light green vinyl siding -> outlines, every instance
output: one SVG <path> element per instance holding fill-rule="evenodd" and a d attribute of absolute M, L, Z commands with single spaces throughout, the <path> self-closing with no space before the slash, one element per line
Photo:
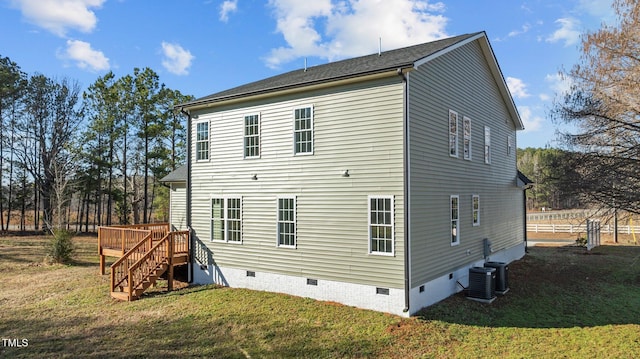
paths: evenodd
<path fill-rule="evenodd" d="M 194 113 L 193 123 L 210 120 L 210 161 L 192 163 L 192 220 L 195 237 L 214 253 L 210 256 L 217 265 L 259 272 L 265 272 L 402 289 L 404 282 L 404 267 L 403 131 L 403 86 L 400 76 L 394 75 L 386 78 L 334 88 L 283 96 L 269 100 L 253 101 Z M 395 256 L 369 254 L 368 197 L 377 195 L 394 197 Z M 242 196 L 242 244 L 209 242 L 210 198 Z M 296 207 L 296 244 L 294 248 L 277 246 L 277 199 L 294 197 Z M 298 156 L 294 155 L 294 109 L 308 106 L 313 108 L 313 154 Z M 248 113 L 260 113 L 260 159 L 244 159 L 243 142 L 244 115 Z M 349 177 L 342 177 L 345 170 L 349 170 Z"/>
<path fill-rule="evenodd" d="M 186 230 L 187 226 L 186 221 L 186 182 L 176 182 L 170 184 L 170 224 L 177 230 Z"/>
<path fill-rule="evenodd" d="M 515 138 L 515 127 L 487 64 L 477 41 L 440 56 L 409 73 L 410 158 L 411 268 L 411 287 L 416 286 L 483 258 L 483 238 L 490 238 L 494 251 L 508 248 L 523 242 L 522 217 L 522 190 L 516 187 L 517 173 L 515 151 L 507 155 L 508 137 Z M 460 120 L 465 116 L 471 120 L 471 160 L 465 160 L 463 156 L 451 157 L 449 151 L 449 127 L 448 116 L 450 110 L 457 112 Z M 451 246 L 451 215 L 449 211 L 450 195 L 459 196 L 460 245 Z M 491 128 L 491 164 L 484 164 L 484 126 Z M 473 226 L 472 195 L 480 195 L 480 225 Z M 458 152 L 463 153 L 464 141 L 458 141 Z M 464 138 L 461 126 L 457 136 Z"/>

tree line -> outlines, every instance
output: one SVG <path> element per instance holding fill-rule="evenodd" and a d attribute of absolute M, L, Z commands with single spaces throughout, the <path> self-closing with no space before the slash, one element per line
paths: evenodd
<path fill-rule="evenodd" d="M 53 79 L 40 74 L 28 75 L 14 62 L 7 57 L 0 57 L 0 231 L 8 231 L 11 223 L 20 230 L 61 228 L 75 226 L 74 230 L 88 230 L 100 225 L 143 223 L 166 218 L 168 211 L 168 189 L 158 181 L 185 161 L 186 133 L 182 116 L 174 110 L 175 105 L 192 100 L 193 96 L 185 95 L 162 84 L 157 74 L 150 68 L 135 68 L 132 73 L 118 78 L 112 71 L 100 77 L 83 92 L 77 82 L 67 79 Z"/>

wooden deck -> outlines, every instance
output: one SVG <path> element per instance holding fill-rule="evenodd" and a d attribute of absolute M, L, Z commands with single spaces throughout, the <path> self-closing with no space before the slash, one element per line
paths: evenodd
<path fill-rule="evenodd" d="M 100 259 L 100 274 L 105 275 L 105 257 L 115 257 L 119 258 L 111 265 L 111 296 L 117 299 L 132 301 L 139 298 L 145 290 L 155 283 L 158 278 L 166 272 L 167 273 L 169 290 L 173 290 L 173 274 L 175 266 L 182 265 L 189 263 L 189 231 L 183 231 L 171 232 L 169 223 L 145 224 L 123 226 L 99 227 L 98 232 L 98 248 Z"/>

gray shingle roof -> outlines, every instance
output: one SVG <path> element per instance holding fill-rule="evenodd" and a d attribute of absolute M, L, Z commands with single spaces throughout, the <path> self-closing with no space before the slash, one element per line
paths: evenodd
<path fill-rule="evenodd" d="M 175 169 L 175 170 L 171 172 L 160 180 L 160 182 L 186 182 L 187 180 L 187 169 L 188 169 L 186 165 L 185 165 Z"/>
<path fill-rule="evenodd" d="M 348 59 L 302 69 L 292 71 L 209 95 L 181 105 L 181 107 L 189 107 L 253 95 L 262 94 L 276 91 L 362 76 L 411 67 L 419 60 L 434 54 L 448 47 L 472 37 L 481 33 L 472 33 L 403 48 L 392 50 L 365 56 Z"/>

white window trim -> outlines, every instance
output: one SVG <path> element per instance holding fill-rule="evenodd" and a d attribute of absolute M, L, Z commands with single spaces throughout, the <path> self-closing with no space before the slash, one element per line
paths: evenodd
<path fill-rule="evenodd" d="M 367 211 L 368 225 L 367 229 L 368 237 L 368 252 L 370 255 L 391 256 L 395 256 L 395 199 L 393 195 L 369 195 L 367 199 Z M 372 243 L 371 228 L 372 224 L 371 221 L 371 199 L 390 199 L 391 203 L 391 252 L 386 252 L 372 251 Z"/>
<path fill-rule="evenodd" d="M 480 226 L 480 219 L 481 221 L 480 212 L 481 205 L 480 202 L 480 196 L 476 194 L 472 194 L 472 201 L 471 205 L 472 209 L 472 222 L 473 226 Z M 474 208 L 474 203 L 477 198 L 478 207 L 477 210 Z M 477 217 L 475 216 L 476 212 L 477 211 Z M 477 218 L 477 222 L 476 223 L 475 218 Z"/>
<path fill-rule="evenodd" d="M 457 112 L 449 109 L 447 121 L 448 137 L 448 150 L 450 157 L 459 158 L 459 117 Z M 455 149 L 454 153 L 451 152 L 452 146 L 452 139 L 451 134 L 452 136 L 451 118 L 453 114 L 455 117 L 455 133 L 454 142 Z"/>
<path fill-rule="evenodd" d="M 198 121 L 194 123 L 195 132 L 194 151 L 194 158 L 196 162 L 206 162 L 210 161 L 211 157 L 211 122 L 208 120 L 204 121 Z M 198 125 L 206 122 L 207 126 L 207 141 L 197 141 L 198 131 Z M 198 144 L 203 142 L 207 142 L 207 159 L 198 159 Z"/>
<path fill-rule="evenodd" d="M 303 105 L 297 106 L 292 110 L 292 116 L 293 120 L 292 125 L 292 142 L 293 148 L 292 148 L 294 156 L 300 156 L 313 155 L 315 151 L 315 137 L 314 128 L 315 126 L 314 121 L 315 123 L 314 106 L 312 105 Z M 311 152 L 302 152 L 296 153 L 296 130 L 295 126 L 296 122 L 295 111 L 300 109 L 304 109 L 309 107 L 311 116 L 310 120 L 311 122 Z"/>
<path fill-rule="evenodd" d="M 470 118 L 466 116 L 463 116 L 463 156 L 465 160 L 472 160 L 472 123 Z M 465 152 L 465 149 L 467 149 L 466 143 L 468 140 L 468 150 L 469 151 Z M 466 125 L 468 123 L 469 130 L 467 133 L 466 129 Z"/>
<path fill-rule="evenodd" d="M 261 129 L 262 121 L 260 112 L 255 113 L 250 113 L 243 115 L 243 158 L 248 159 L 256 159 L 261 157 L 262 153 L 262 142 Z M 250 116 L 257 116 L 258 120 L 258 127 L 257 131 L 258 143 L 258 156 L 246 156 L 246 139 L 249 137 L 254 137 L 256 136 L 247 136 L 246 131 L 246 118 Z"/>
<path fill-rule="evenodd" d="M 450 219 L 449 226 L 450 235 L 449 240 L 451 246 L 456 246 L 460 244 L 460 202 L 459 195 L 451 195 L 449 200 L 450 208 L 449 215 Z M 455 197 L 457 200 L 457 219 L 453 219 L 453 209 L 452 202 Z M 455 220 L 456 224 L 456 240 L 454 243 L 452 240 L 453 233 L 452 232 L 452 225 Z"/>
<path fill-rule="evenodd" d="M 209 219 L 209 238 L 211 242 L 222 243 L 243 244 L 243 197 L 241 196 L 225 195 L 227 196 L 215 196 L 211 195 L 209 201 L 209 211 L 211 212 L 212 206 L 212 201 L 215 199 L 222 199 L 222 220 L 224 224 L 224 239 L 220 240 L 213 238 L 212 233 L 212 225 L 211 223 L 213 219 L 212 214 L 210 212 Z M 229 240 L 228 209 L 228 199 L 238 199 L 240 204 L 240 241 L 233 241 Z"/>
<path fill-rule="evenodd" d="M 491 136 L 490 127 L 486 126 L 484 128 L 484 156 L 485 164 L 491 164 Z"/>
<path fill-rule="evenodd" d="M 283 195 L 276 198 L 276 247 L 283 248 L 290 248 L 294 249 L 297 248 L 297 233 L 298 229 L 297 220 L 297 196 L 293 195 L 294 196 L 288 195 Z M 279 199 L 293 199 L 293 214 L 294 234 L 293 232 L 294 240 L 294 244 L 290 245 L 280 244 L 280 234 L 279 223 L 280 225 L 279 214 L 280 209 L 279 206 Z"/>

